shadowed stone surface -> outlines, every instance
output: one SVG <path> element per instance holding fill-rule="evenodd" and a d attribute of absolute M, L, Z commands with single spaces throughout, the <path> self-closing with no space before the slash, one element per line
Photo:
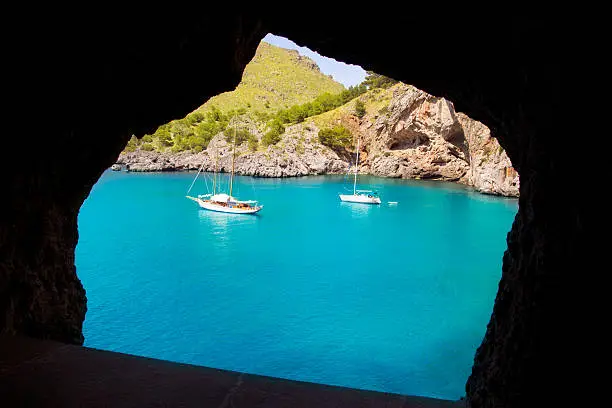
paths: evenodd
<path fill-rule="evenodd" d="M 226 407 L 243 408 L 247 407 L 338 408 L 384 407 L 393 408 L 444 408 L 461 407 L 462 403 L 426 398 L 405 396 L 285 380 L 176 363 L 92 349 L 53 342 L 14 337 L 0 337 L 0 407 L 178 407 L 221 408 Z"/>

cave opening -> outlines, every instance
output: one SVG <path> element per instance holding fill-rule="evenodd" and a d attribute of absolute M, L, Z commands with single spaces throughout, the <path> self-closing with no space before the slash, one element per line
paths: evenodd
<path fill-rule="evenodd" d="M 360 175 L 360 182 L 375 186 L 387 200 L 401 203 L 373 208 L 337 204 L 337 189 L 350 189 L 350 151 L 325 153 L 348 161 L 342 175 L 299 178 L 266 178 L 241 166 L 254 156 L 276 155 L 279 160 L 292 147 L 295 161 L 325 147 L 318 141 L 317 130 L 342 124 L 367 141 L 381 133 L 361 131 L 395 116 L 422 115 L 423 108 L 399 103 L 405 97 L 427 98 L 445 108 L 448 104 L 413 87 L 394 83 L 386 88 L 374 87 L 326 112 L 283 123 L 286 128 L 278 144 L 261 146 L 266 133 L 257 119 L 272 121 L 269 110 L 291 112 L 293 106 L 303 106 L 333 86 L 319 66 L 305 55 L 266 43 L 260 46 L 235 90 L 212 98 L 202 106 L 148 134 L 130 139 L 118 162 L 120 171 L 106 170 L 80 210 L 76 265 L 88 296 L 88 311 L 84 325 L 85 346 L 230 370 L 381 391 L 451 399 L 461 398 L 476 347 L 484 334 L 498 281 L 505 236 L 516 211 L 514 199 L 493 198 L 452 183 L 389 179 Z M 247 135 L 238 153 L 237 169 L 247 169 L 233 180 L 234 195 L 255 198 L 266 204 L 259 217 L 240 218 L 198 209 L 183 196 L 191 184 L 196 192 L 209 192 L 214 183 L 228 190 L 229 175 L 212 173 L 213 167 L 226 174 L 232 167 L 231 140 L 223 130 L 212 137 L 200 154 L 190 143 L 225 119 L 228 130 L 237 118 L 255 135 L 260 146 L 252 150 Z M 381 149 L 392 143 L 410 143 L 420 134 L 428 147 L 431 136 L 450 151 L 454 144 L 444 140 L 461 124 L 444 110 L 400 132 L 390 132 Z M 303 76 L 316 73 L 323 83 L 309 91 L 301 78 L 283 76 L 281 63 L 308 70 Z M 362 162 L 384 153 L 372 141 L 362 148 Z M 265 73 L 281 84 L 280 101 L 273 100 L 268 93 L 274 87 Z M 314 95 L 301 104 L 287 102 L 291 91 L 303 96 L 307 91 Z M 416 225 L 419 218 L 428 220 L 424 228 L 404 233 L 397 225 Z M 356 98 L 364 99 L 366 114 L 358 119 L 354 106 Z M 343 270 L 356 257 L 358 266 L 347 269 L 351 273 L 330 278 L 330 272 Z M 293 211 L 284 213 L 279 194 L 291 198 Z M 419 310 L 414 319 L 402 316 L 405 309 Z M 422 172 L 420 179 L 435 179 L 437 174 Z M 254 88 L 268 87 L 264 92 L 252 94 Z M 433 165 L 447 164 L 434 157 Z M 301 143 L 304 149 L 302 156 L 296 147 Z M 357 285 L 353 272 L 362 280 Z"/>
<path fill-rule="evenodd" d="M 82 324 L 88 303 L 74 266 L 78 211 L 96 182 L 122 151 L 132 134 L 143 135 L 197 107 L 202 100 L 234 88 L 264 35 L 272 31 L 336 58 L 365 66 L 453 101 L 459 111 L 489 127 L 514 164 L 503 172 L 508 177 L 521 172 L 519 207 L 507 240 L 496 300 L 484 339 L 478 348 L 466 388 L 466 399 L 470 407 L 526 406 L 552 399 L 556 402 L 570 393 L 578 394 L 587 388 L 558 386 L 592 377 L 559 362 L 559 356 L 578 357 L 580 347 L 558 332 L 573 333 L 577 319 L 566 321 L 561 311 L 568 302 L 560 289 L 592 259 L 585 236 L 586 202 L 579 194 L 566 195 L 561 206 L 557 194 L 569 185 L 579 186 L 578 171 L 558 177 L 576 145 L 559 141 L 570 112 L 561 90 L 566 89 L 560 63 L 573 53 L 572 42 L 566 42 L 564 19 L 538 18 L 530 14 L 491 13 L 484 18 L 472 13 L 445 9 L 419 14 L 436 18 L 415 18 L 414 4 L 404 6 L 393 25 L 386 18 L 368 21 L 369 35 L 356 39 L 351 15 L 304 10 L 288 19 L 274 12 L 211 14 L 185 13 L 158 21 L 163 30 L 152 29 L 151 21 L 119 19 L 111 26 L 87 20 L 74 21 L 63 17 L 19 21 L 37 41 L 22 35 L 12 36 L 7 65 L 12 83 L 19 86 L 7 90 L 14 116 L 6 135 L 23 135 L 26 123 L 28 137 L 14 137 L 18 151 L 28 152 L 29 164 L 25 166 L 19 154 L 5 154 L 6 184 L 0 212 L 0 273 L 1 331 L 4 336 L 22 335 L 76 344 L 83 343 Z M 398 169 L 397 178 L 411 170 L 396 165 L 394 151 L 372 159 L 385 169 Z M 425 33 L 404 53 L 407 27 L 410 33 Z M 578 302 L 573 304 L 575 315 L 591 317 L 593 310 Z M 24 396 L 24 388 L 10 387 L 11 395 Z M 432 29 L 432 21 L 445 30 Z M 481 160 L 470 156 L 470 164 Z M 33 112 L 33 106 L 45 107 Z"/>

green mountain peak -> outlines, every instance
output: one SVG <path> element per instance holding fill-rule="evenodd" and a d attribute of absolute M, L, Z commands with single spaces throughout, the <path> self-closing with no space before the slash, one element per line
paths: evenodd
<path fill-rule="evenodd" d="M 276 140 L 284 130 L 280 123 L 265 125 L 272 119 L 281 120 L 285 123 L 298 120 L 298 116 L 311 116 L 340 105 L 341 94 L 354 93 L 354 90 L 346 90 L 344 86 L 329 76 L 322 73 L 316 63 L 310 58 L 300 55 L 297 51 L 285 49 L 261 42 L 252 61 L 246 67 L 241 81 L 235 90 L 217 95 L 183 118 L 174 120 L 159 127 L 153 135 L 144 135 L 139 142 L 135 137 L 126 145 L 126 151 L 132 151 L 136 149 L 179 152 L 185 150 L 200 151 L 206 148 L 212 138 L 225 129 L 234 115 L 253 118 L 264 126 L 270 125 L 277 131 L 275 137 L 266 139 Z M 316 102 L 307 115 L 301 105 Z"/>
<path fill-rule="evenodd" d="M 344 91 L 345 87 L 320 71 L 318 65 L 310 58 L 300 55 L 297 51 L 281 48 L 267 43 L 261 42 L 252 61 L 246 67 L 241 82 L 234 91 L 223 93 L 212 98 L 196 111 L 205 111 L 214 106 L 225 112 L 244 108 L 248 111 L 259 111 L 271 113 L 276 110 L 311 101 L 321 94 L 327 92 L 334 94 Z"/>

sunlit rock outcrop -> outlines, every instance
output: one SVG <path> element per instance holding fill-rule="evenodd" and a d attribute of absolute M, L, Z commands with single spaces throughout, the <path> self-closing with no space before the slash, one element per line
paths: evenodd
<path fill-rule="evenodd" d="M 400 84 L 395 90 L 386 112 L 375 118 L 367 118 L 364 126 L 370 171 L 376 175 L 406 178 L 424 178 L 456 181 L 463 177 L 469 167 L 467 160 L 465 140 L 462 129 L 451 103 L 442 98 L 437 98 L 411 86 Z M 372 124 L 366 122 L 373 119 Z"/>
<path fill-rule="evenodd" d="M 457 117 L 461 125 L 468 148 L 469 168 L 461 181 L 484 193 L 497 194 L 508 196 L 519 196 L 519 174 L 513 167 L 506 153 L 496 139 L 492 137 L 489 129 L 481 123 L 471 119 L 462 113 L 458 113 Z"/>
<path fill-rule="evenodd" d="M 379 102 L 376 94 L 392 93 L 391 98 L 383 113 L 372 111 L 360 120 L 350 111 L 353 101 L 338 109 L 295 125 L 287 126 L 280 143 L 267 147 L 261 146 L 265 123 L 257 123 L 247 115 L 240 118 L 241 127 L 248 130 L 258 141 L 252 148 L 245 143 L 238 146 L 235 168 L 237 174 L 267 177 L 286 177 L 343 173 L 352 165 L 352 149 L 335 151 L 321 144 L 318 138 L 321 122 L 331 126 L 338 123 L 350 128 L 355 140 L 361 138 L 360 172 L 386 177 L 456 181 L 472 186 L 485 193 L 518 196 L 518 176 L 505 153 L 486 127 L 463 114 L 456 113 L 453 104 L 445 99 L 432 96 L 414 87 L 400 83 L 389 90 L 374 89 L 360 98 L 368 108 Z M 217 160 L 217 169 L 224 172 L 231 171 L 231 146 L 225 140 L 224 133 L 214 136 L 206 151 L 199 153 L 146 151 L 140 148 L 133 152 L 123 152 L 117 161 L 131 171 L 165 171 L 201 169 L 213 172 Z"/>

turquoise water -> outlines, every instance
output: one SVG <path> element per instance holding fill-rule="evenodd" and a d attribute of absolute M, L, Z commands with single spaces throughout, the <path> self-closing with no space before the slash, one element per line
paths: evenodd
<path fill-rule="evenodd" d="M 184 196 L 195 175 L 191 173 L 137 174 L 106 171 L 82 207 L 79 217 L 79 242 L 76 253 L 77 271 L 87 292 L 88 310 L 84 326 L 85 346 L 200 365 L 313 382 L 398 393 L 456 399 L 463 395 L 475 352 L 486 330 L 500 276 L 505 239 L 517 210 L 517 201 L 474 193 L 456 184 L 362 177 L 363 183 L 378 189 L 385 204 L 378 206 L 341 203 L 336 194 L 352 187 L 344 177 L 327 176 L 286 179 L 237 178 L 234 194 L 242 199 L 259 199 L 265 206 L 258 216 L 233 215 L 203 211 Z M 205 193 L 205 183 L 199 179 L 192 193 Z M 387 201 L 399 201 L 394 207 Z"/>

